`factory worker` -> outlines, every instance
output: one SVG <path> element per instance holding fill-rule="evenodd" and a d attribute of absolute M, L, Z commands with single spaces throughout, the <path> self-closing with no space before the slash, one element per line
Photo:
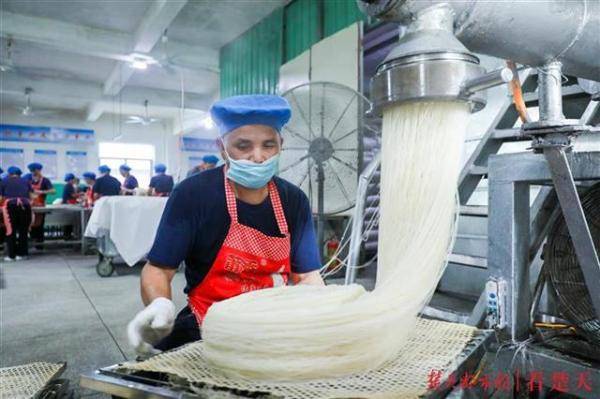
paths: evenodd
<path fill-rule="evenodd" d="M 98 169 L 100 176 L 96 180 L 93 186 L 94 201 L 95 201 L 104 196 L 115 196 L 120 194 L 121 190 L 121 184 L 118 179 L 110 175 L 111 169 L 106 165 L 101 165 Z"/>
<path fill-rule="evenodd" d="M 72 173 L 67 173 L 64 178 L 65 184 L 63 191 L 62 198 L 62 204 L 78 204 L 78 188 L 76 184 L 76 176 Z"/>
<path fill-rule="evenodd" d="M 202 163 L 189 170 L 186 176 L 187 177 L 189 177 L 200 172 L 211 169 L 215 167 L 219 161 L 218 157 L 214 155 L 204 155 L 202 158 Z"/>
<path fill-rule="evenodd" d="M 166 205 L 153 246 L 147 257 L 148 261 L 141 274 L 141 294 L 145 307 L 128 325 L 128 337 L 131 344 L 139 353 L 151 353 L 157 350 L 166 350 L 200 338 L 200 325 L 211 304 L 249 291 L 287 284 L 290 280 L 297 284 L 323 284 L 319 271 L 321 264 L 318 251 L 309 201 L 301 189 L 276 176 L 282 142 L 280 131 L 290 118 L 290 106 L 283 97 L 269 95 L 248 95 L 228 98 L 214 104 L 211 109 L 212 118 L 220 128 L 220 144 L 226 165 L 199 173 L 184 180 L 175 188 Z M 185 273 L 188 304 L 175 318 L 176 309 L 171 299 L 171 282 L 182 260 L 186 265 Z"/>
<path fill-rule="evenodd" d="M 92 207 L 94 202 L 94 194 L 93 189 L 96 179 L 95 173 L 91 172 L 86 172 L 82 174 L 84 181 L 87 186 L 83 199 L 83 203 L 85 207 Z"/>
<path fill-rule="evenodd" d="M 119 171 L 121 175 L 124 179 L 124 181 L 121 187 L 121 191 L 123 195 L 134 195 L 135 189 L 139 186 L 137 180 L 134 176 L 130 174 L 131 169 L 128 165 L 124 164 L 120 166 Z"/>
<path fill-rule="evenodd" d="M 44 207 L 46 204 L 46 198 L 48 194 L 53 194 L 56 192 L 50 180 L 42 175 L 43 165 L 37 162 L 33 162 L 28 165 L 28 168 L 31 173 L 31 178 L 30 183 L 33 190 L 33 199 L 31 205 L 34 207 Z M 33 224 L 30 232 L 32 240 L 33 239 L 38 243 L 42 243 L 44 240 L 44 233 L 45 213 L 35 213 Z M 42 247 L 38 246 L 36 247 L 39 249 Z"/>
<path fill-rule="evenodd" d="M 166 166 L 163 164 L 157 164 L 154 168 L 156 175 L 151 178 L 149 185 L 149 196 L 169 196 L 174 186 L 174 182 L 172 176 L 166 174 Z"/>
<path fill-rule="evenodd" d="M 28 234 L 32 220 L 31 201 L 33 194 L 33 188 L 29 182 L 21 178 L 22 173 L 19 167 L 12 166 L 7 169 L 8 176 L 4 178 L 0 184 L 0 203 L 3 203 L 2 208 L 2 213 L 6 232 L 7 256 L 3 259 L 8 262 L 11 261 L 24 259 L 28 253 Z"/>

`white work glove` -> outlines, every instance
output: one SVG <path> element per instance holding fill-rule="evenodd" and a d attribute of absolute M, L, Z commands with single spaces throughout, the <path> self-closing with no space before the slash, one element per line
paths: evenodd
<path fill-rule="evenodd" d="M 152 346 L 165 337 L 172 331 L 176 314 L 175 306 L 171 300 L 163 297 L 160 297 L 155 299 L 144 309 L 138 313 L 128 325 L 127 330 L 128 339 L 130 344 L 140 356 L 146 356 L 161 352 Z"/>

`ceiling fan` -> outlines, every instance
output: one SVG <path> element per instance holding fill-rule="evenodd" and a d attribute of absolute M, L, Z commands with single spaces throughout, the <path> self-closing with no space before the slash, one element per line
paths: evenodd
<path fill-rule="evenodd" d="M 50 110 L 42 110 L 38 109 L 34 110 L 31 104 L 31 94 L 33 93 L 33 89 L 29 87 L 26 87 L 24 93 L 26 101 L 26 105 L 21 107 L 16 107 L 16 109 L 20 111 L 21 115 L 28 117 L 41 116 L 46 116 L 51 115 L 56 113 Z"/>
<path fill-rule="evenodd" d="M 136 115 L 132 115 L 128 117 L 128 119 L 124 122 L 127 124 L 137 124 L 145 126 L 149 125 L 156 122 L 159 122 L 161 119 L 149 117 L 148 112 L 148 105 L 149 101 L 145 99 L 144 104 L 145 112 L 143 116 Z"/>
<path fill-rule="evenodd" d="M 8 38 L 6 44 L 6 58 L 3 59 L 0 63 L 0 72 L 10 72 L 14 70 L 15 68 L 12 58 L 12 38 Z"/>

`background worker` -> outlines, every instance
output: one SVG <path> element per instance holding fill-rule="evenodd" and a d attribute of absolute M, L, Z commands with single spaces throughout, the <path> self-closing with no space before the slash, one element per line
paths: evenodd
<path fill-rule="evenodd" d="M 62 204 L 77 204 L 79 195 L 78 193 L 78 189 L 76 176 L 72 173 L 67 173 L 64 178 L 65 184 L 63 191 L 62 198 Z"/>
<path fill-rule="evenodd" d="M 0 183 L 0 203 L 3 203 L 2 208 L 2 212 L 6 234 L 7 256 L 3 259 L 8 262 L 25 259 L 28 254 L 28 233 L 32 222 L 31 207 L 31 201 L 33 190 L 29 182 L 21 178 L 22 172 L 18 167 L 12 166 L 7 169 L 8 175 Z"/>
<path fill-rule="evenodd" d="M 149 185 L 149 196 L 169 196 L 174 186 L 174 182 L 172 176 L 166 174 L 167 167 L 163 164 L 157 164 L 154 168 L 156 175 L 151 178 Z"/>
<path fill-rule="evenodd" d="M 43 165 L 37 162 L 33 162 L 28 165 L 28 168 L 31 174 L 31 178 L 30 182 L 33 190 L 33 198 L 31 202 L 31 207 L 46 207 L 46 199 L 48 194 L 54 194 L 56 191 L 51 182 L 48 178 L 44 177 L 42 173 Z M 34 219 L 30 234 L 32 239 L 37 243 L 36 248 L 40 249 L 42 248 L 41 244 L 44 240 L 44 235 L 45 213 L 34 213 Z"/>
<path fill-rule="evenodd" d="M 186 179 L 177 186 L 170 197 L 164 210 L 154 243 L 141 276 L 141 293 L 145 308 L 128 325 L 128 337 L 131 344 L 139 353 L 153 353 L 156 349 L 167 350 L 200 338 L 200 328 L 204 316 L 212 304 L 248 291 L 287 284 L 289 280 L 301 284 L 323 284 L 319 271 L 321 264 L 314 231 L 312 215 L 308 199 L 301 189 L 276 176 L 282 141 L 279 133 L 292 114 L 287 100 L 279 96 L 251 95 L 231 97 L 216 103 L 211 109 L 211 115 L 220 128 L 222 155 L 226 161 L 226 165 L 199 173 Z M 175 307 L 171 299 L 171 281 L 180 263 L 185 260 L 188 304 L 175 319 Z"/>
<path fill-rule="evenodd" d="M 84 207 L 89 208 L 93 206 L 94 200 L 94 194 L 93 189 L 96 179 L 95 173 L 91 172 L 85 172 L 82 176 L 87 187 L 83 196 L 83 202 Z"/>
<path fill-rule="evenodd" d="M 100 176 L 95 181 L 93 188 L 94 198 L 94 202 L 100 198 L 106 196 L 115 196 L 120 194 L 121 190 L 121 184 L 118 179 L 110 175 L 111 169 L 106 165 L 101 165 L 98 169 Z"/>
<path fill-rule="evenodd" d="M 136 189 L 139 185 L 137 180 L 134 176 L 130 174 L 131 168 L 127 164 L 122 164 L 119 169 L 121 176 L 125 179 L 121 187 L 121 193 L 124 195 L 134 195 Z"/>
<path fill-rule="evenodd" d="M 202 163 L 190 169 L 185 177 L 189 177 L 193 175 L 209 169 L 215 168 L 219 161 L 219 159 L 217 156 L 210 154 L 212 155 L 204 155 L 202 158 Z"/>

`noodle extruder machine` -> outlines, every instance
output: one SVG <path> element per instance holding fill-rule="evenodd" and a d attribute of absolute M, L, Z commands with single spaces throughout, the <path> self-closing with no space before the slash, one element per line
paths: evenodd
<path fill-rule="evenodd" d="M 508 1 L 358 0 L 359 6 L 369 16 L 400 23 L 409 28 L 378 68 L 371 85 L 371 98 L 377 115 L 391 105 L 411 101 L 466 101 L 474 113 L 486 106 L 482 90 L 506 81 L 517 82 L 517 90 L 513 90 L 514 108 L 522 117 L 522 126 L 490 131 L 493 137 L 483 137 L 478 149 L 480 175 L 487 177 L 488 189 L 487 267 L 488 279 L 468 322 L 494 328 L 498 342 L 487 368 L 511 371 L 510 395 L 504 392 L 497 397 L 517 397 L 529 393 L 544 395 L 566 393 L 579 397 L 598 397 L 600 393 L 600 264 L 598 258 L 600 243 L 600 118 L 600 1 Z M 535 121 L 529 116 L 520 90 L 516 63 L 535 70 L 539 118 Z M 562 99 L 574 88 L 566 83 L 575 78 L 589 101 L 578 119 L 565 118 Z M 502 135 L 511 135 L 530 142 L 530 151 L 495 155 L 502 143 Z M 511 68 L 485 74 L 475 53 L 506 59 Z M 355 265 L 360 249 L 360 230 L 358 226 L 351 248 L 351 265 Z M 474 187 L 464 189 L 461 182 L 460 202 L 465 206 Z M 574 137 L 587 140 L 587 150 L 573 150 Z M 538 273 L 532 273 L 532 261 L 541 252 L 543 263 Z M 540 311 L 540 301 L 545 291 L 550 310 Z M 532 205 L 531 186 L 542 186 Z M 353 282 L 353 272 L 348 268 L 346 282 Z M 373 172 L 378 165 L 371 165 L 366 172 Z"/>
<path fill-rule="evenodd" d="M 475 379 L 487 373 L 508 371 L 506 390 L 466 389 L 457 381 L 447 389 L 429 392 L 422 397 L 489 397 L 493 398 L 522 397 L 531 386 L 539 398 L 558 392 L 558 387 L 575 397 L 597 398 L 600 393 L 600 270 L 597 250 L 600 240 L 600 210 L 591 216 L 595 204 L 600 204 L 600 190 L 590 184 L 600 180 L 600 143 L 588 151 L 572 151 L 572 138 L 576 136 L 598 136 L 600 81 L 600 2 L 591 0 L 505 1 L 357 0 L 359 7 L 366 15 L 407 25 L 406 33 L 378 68 L 372 82 L 373 114 L 380 114 L 390 105 L 411 101 L 465 101 L 474 113 L 486 106 L 485 89 L 517 80 L 521 69 L 515 65 L 486 73 L 476 54 L 483 54 L 505 59 L 536 70 L 537 95 L 539 99 L 539 120 L 526 119 L 521 126 L 506 132 L 531 141 L 529 152 L 493 155 L 498 149 L 484 148 L 482 156 L 489 188 L 487 281 L 468 323 L 481 328 L 449 368 L 452 373 L 472 372 Z M 243 392 L 208 386 L 191 389 L 189 382 L 154 373 L 139 374 L 123 373 L 117 364 L 82 377 L 82 386 L 124 397 L 182 398 L 187 397 L 273 397 L 264 392 Z M 592 99 L 581 118 L 573 120 L 563 116 L 564 75 L 577 78 Z M 359 182 L 355 215 L 363 215 L 368 178 L 378 169 L 379 156 L 363 170 Z M 359 265 L 362 217 L 354 217 L 349 265 Z M 531 261 L 545 242 L 547 255 L 539 276 L 531 276 Z M 541 313 L 538 309 L 543 290 L 560 311 Z M 567 295 L 552 295 L 551 291 L 562 282 L 551 277 L 562 274 L 572 275 L 560 292 Z M 531 207 L 530 190 L 531 185 L 541 185 L 544 196 Z M 355 270 L 348 268 L 346 283 L 354 282 Z M 565 263 L 559 256 L 568 256 L 571 262 L 569 270 L 562 269 Z M 465 205 L 469 197 L 460 195 L 461 205 Z M 568 311 L 582 307 L 586 312 Z M 539 377 L 532 386 L 531 375 Z M 598 225 L 592 225 L 589 220 L 599 220 Z M 578 291 L 567 291 L 574 286 Z"/>

